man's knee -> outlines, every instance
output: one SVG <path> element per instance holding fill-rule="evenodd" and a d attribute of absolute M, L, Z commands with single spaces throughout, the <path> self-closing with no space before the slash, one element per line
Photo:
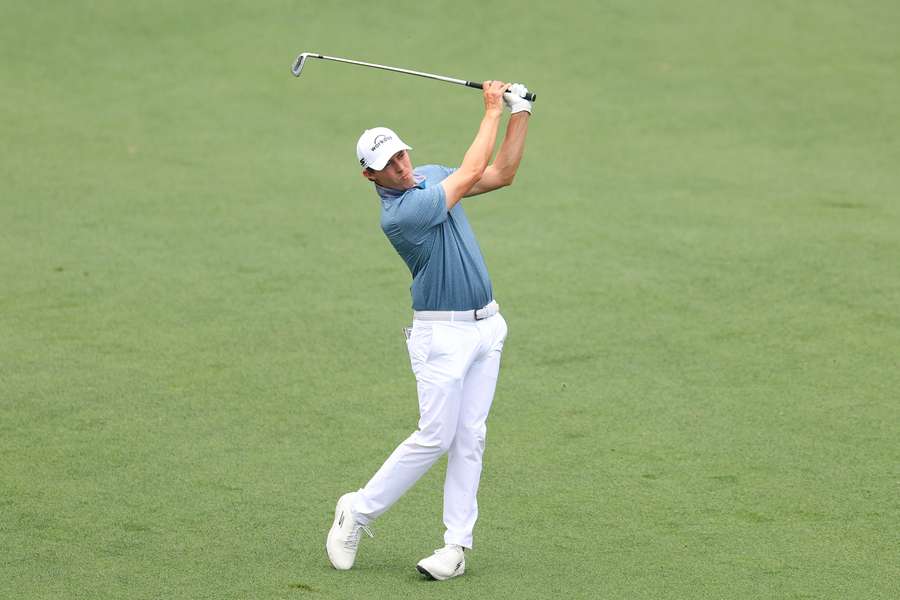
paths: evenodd
<path fill-rule="evenodd" d="M 453 445 L 455 438 L 455 429 L 449 426 L 430 426 L 423 429 L 418 430 L 416 436 L 416 440 L 419 445 L 424 447 L 433 449 L 442 455 L 448 451 Z"/>
<path fill-rule="evenodd" d="M 480 424 L 462 424 L 457 431 L 454 441 L 454 446 L 464 451 L 479 455 L 484 451 L 486 435 L 486 425 L 482 423 Z"/>

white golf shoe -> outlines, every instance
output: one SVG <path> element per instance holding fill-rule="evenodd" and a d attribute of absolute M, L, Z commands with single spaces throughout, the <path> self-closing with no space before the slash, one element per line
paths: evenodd
<path fill-rule="evenodd" d="M 463 574 L 465 570 L 464 550 L 461 545 L 449 544 L 437 550 L 430 556 L 422 560 L 417 564 L 416 569 L 422 574 L 429 578 L 437 580 L 446 580 Z"/>
<path fill-rule="evenodd" d="M 364 530 L 370 537 L 375 537 L 367 526 L 357 521 L 351 509 L 353 498 L 356 494 L 352 492 L 340 497 L 337 503 L 334 521 L 326 540 L 326 548 L 329 559 L 334 568 L 340 570 L 349 570 L 354 564 L 361 535 Z"/>

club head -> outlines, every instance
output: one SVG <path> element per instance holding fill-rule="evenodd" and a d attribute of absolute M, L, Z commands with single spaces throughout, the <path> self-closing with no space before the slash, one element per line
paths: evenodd
<path fill-rule="evenodd" d="M 305 62 L 309 55 L 309 53 L 304 52 L 299 55 L 295 61 L 292 67 L 292 73 L 295 77 L 299 77 L 304 66 Z"/>

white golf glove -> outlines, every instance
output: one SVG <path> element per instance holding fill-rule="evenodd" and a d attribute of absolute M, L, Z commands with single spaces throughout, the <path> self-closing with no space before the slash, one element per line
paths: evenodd
<path fill-rule="evenodd" d="M 522 84 L 515 83 L 511 85 L 509 90 L 503 94 L 504 102 L 509 109 L 511 114 L 526 111 L 530 114 L 532 113 L 532 104 L 523 97 L 528 93 L 528 89 Z"/>

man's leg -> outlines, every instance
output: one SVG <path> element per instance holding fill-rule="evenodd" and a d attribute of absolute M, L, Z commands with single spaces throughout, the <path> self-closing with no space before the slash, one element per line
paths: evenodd
<path fill-rule="evenodd" d="M 362 522 L 367 523 L 381 515 L 403 495 L 449 448 L 453 439 L 452 425 L 456 420 L 462 388 L 460 384 L 453 389 L 443 388 L 439 390 L 428 389 L 425 393 L 429 410 L 421 414 L 419 429 L 399 445 L 356 497 L 352 510 L 359 515 Z M 420 412 L 423 408 L 422 393 L 420 384 Z"/>
<path fill-rule="evenodd" d="M 445 543 L 458 545 L 468 548 L 472 548 L 472 532 L 478 516 L 477 498 L 486 433 L 486 420 L 492 403 L 497 381 L 503 344 L 508 330 L 502 316 L 498 315 L 480 324 L 485 351 L 471 366 L 465 377 L 462 394 L 462 403 L 455 437 L 449 450 L 447 470 L 444 489 L 444 505 Z"/>
<path fill-rule="evenodd" d="M 465 362 L 465 340 L 456 340 L 453 327 L 434 327 L 430 335 L 414 334 L 410 341 L 410 355 L 416 376 L 420 415 L 417 430 L 398 446 L 363 489 L 354 497 L 353 510 L 364 524 L 381 515 L 409 489 L 451 446 L 456 430 L 463 391 L 462 374 Z M 452 353 L 432 351 L 433 344 L 445 345 L 458 350 Z M 431 329 L 431 323 L 423 327 Z"/>

